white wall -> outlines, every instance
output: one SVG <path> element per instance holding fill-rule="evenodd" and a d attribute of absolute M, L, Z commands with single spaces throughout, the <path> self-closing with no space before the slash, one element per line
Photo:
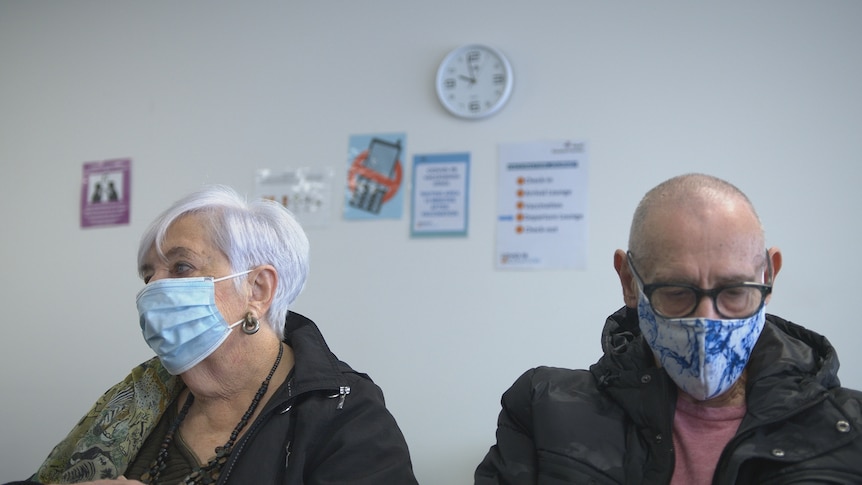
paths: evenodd
<path fill-rule="evenodd" d="M 853 316 L 859 285 L 860 140 L 862 136 L 862 2 L 850 0 L 696 3 L 684 1 L 604 2 L 579 0 L 298 1 L 0 1 L 0 307 L 4 321 L 0 350 L 0 430 L 0 482 L 28 476 L 101 392 L 151 354 L 140 336 L 133 298 L 141 286 L 135 271 L 136 242 L 145 225 L 172 201 L 204 183 L 228 183 L 252 193 L 254 169 L 328 165 L 344 178 L 348 138 L 352 133 L 407 132 L 407 161 L 416 153 L 468 151 L 472 154 L 470 226 L 468 238 L 410 240 L 409 221 L 335 222 L 324 228 L 311 228 L 312 278 L 296 309 L 317 320 L 335 353 L 380 383 L 411 447 L 417 476 L 423 485 L 465 484 L 493 441 L 500 394 L 527 368 L 541 364 L 583 368 L 598 358 L 602 321 L 623 302 L 612 264 L 612 250 L 625 246 L 631 211 L 644 192 L 661 180 L 686 171 L 704 171 L 728 178 L 751 196 L 766 226 L 768 242 L 784 249 L 785 261 L 770 310 L 828 335 L 840 353 L 844 384 L 862 388 L 862 326 Z M 497 143 L 565 139 L 587 139 L 590 152 L 588 267 L 585 271 L 497 272 L 493 267 Z M 515 66 L 516 86 L 510 104 L 496 116 L 476 123 L 454 119 L 437 103 L 432 86 L 437 64 L 450 49 L 471 41 L 502 48 Z M 132 222 L 127 227 L 79 229 L 79 181 L 83 161 L 133 157 Z"/>

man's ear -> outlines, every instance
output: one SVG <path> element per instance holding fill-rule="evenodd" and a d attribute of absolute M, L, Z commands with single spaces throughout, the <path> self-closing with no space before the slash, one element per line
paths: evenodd
<path fill-rule="evenodd" d="M 251 292 L 249 296 L 249 307 L 260 318 L 265 315 L 272 303 L 276 290 L 278 282 L 277 270 L 271 265 L 263 265 L 258 267 L 251 273 L 252 277 L 250 281 L 251 285 Z"/>
<path fill-rule="evenodd" d="M 636 284 L 629 265 L 627 256 L 625 250 L 619 249 L 614 252 L 614 267 L 619 277 L 623 292 L 624 303 L 626 307 L 637 308 L 638 296 L 636 289 Z"/>
<path fill-rule="evenodd" d="M 775 280 L 782 266 L 783 262 L 783 257 L 779 248 L 773 247 L 767 250 L 767 255 L 771 262 L 772 268 L 772 283 L 774 287 Z M 771 298 L 772 294 L 767 296 L 766 303 L 768 304 Z M 766 275 L 763 281 L 768 281 L 767 279 L 770 275 Z"/>

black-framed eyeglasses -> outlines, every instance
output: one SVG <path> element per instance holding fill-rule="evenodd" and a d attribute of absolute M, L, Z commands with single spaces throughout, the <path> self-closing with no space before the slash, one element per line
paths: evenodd
<path fill-rule="evenodd" d="M 769 277 L 769 284 L 764 284 L 749 282 L 742 282 L 706 290 L 693 285 L 678 283 L 664 283 L 644 284 L 643 280 L 635 268 L 631 252 L 627 252 L 628 263 L 653 310 L 657 315 L 667 318 L 684 318 L 693 314 L 703 297 L 708 296 L 712 300 L 715 311 L 722 317 L 728 319 L 742 319 L 750 317 L 760 311 L 764 304 L 766 297 L 772 292 L 772 280 L 773 276 L 770 258 L 767 253 L 767 261 Z"/>

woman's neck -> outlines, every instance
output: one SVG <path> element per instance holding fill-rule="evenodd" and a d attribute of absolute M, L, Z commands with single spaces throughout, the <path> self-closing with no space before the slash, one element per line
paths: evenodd
<path fill-rule="evenodd" d="M 286 379 L 294 363 L 293 352 L 288 345 L 278 342 L 274 335 L 272 339 L 260 339 L 260 342 L 243 342 L 228 346 L 228 342 L 214 354 L 182 376 L 187 388 L 177 403 L 181 406 L 188 391 L 194 395 L 195 400 L 183 425 L 185 427 L 193 422 L 214 430 L 232 430 L 247 411 L 261 388 L 261 384 L 272 371 L 272 375 L 265 392 L 260 398 L 253 417 L 258 415 L 266 403 Z M 279 352 L 279 346 L 283 347 L 283 353 L 277 367 L 273 368 Z M 236 335 L 241 339 L 250 340 L 261 335 L 254 336 Z"/>

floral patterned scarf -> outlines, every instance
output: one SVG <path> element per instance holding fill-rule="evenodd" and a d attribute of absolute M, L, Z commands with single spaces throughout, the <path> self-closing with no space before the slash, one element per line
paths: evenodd
<path fill-rule="evenodd" d="M 44 483 L 73 483 L 120 477 L 137 454 L 150 432 L 156 425 L 164 412 L 183 387 L 181 379 L 168 373 L 156 357 L 133 369 L 125 379 L 107 391 L 82 418 L 63 441 L 55 447 L 31 479 Z"/>

